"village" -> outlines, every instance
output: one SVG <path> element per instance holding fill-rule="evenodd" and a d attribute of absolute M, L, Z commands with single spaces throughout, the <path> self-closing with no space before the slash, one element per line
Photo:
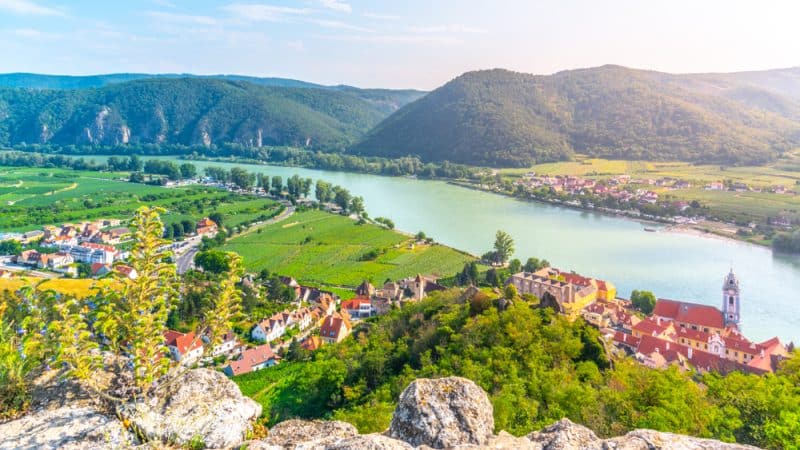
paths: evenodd
<path fill-rule="evenodd" d="M 740 329 L 741 311 L 740 307 L 741 293 L 739 281 L 732 269 L 725 277 L 721 287 L 722 309 L 707 305 L 666 299 L 657 299 L 651 315 L 646 315 L 633 306 L 631 301 L 617 297 L 613 284 L 548 267 L 533 273 L 523 272 L 512 275 L 508 282 L 521 294 L 530 294 L 540 298 L 540 305 L 553 308 L 573 320 L 579 316 L 600 330 L 612 352 L 620 356 L 631 356 L 644 365 L 653 368 L 664 368 L 674 364 L 684 370 L 694 369 L 703 372 L 716 371 L 724 374 L 734 371 L 759 374 L 774 373 L 781 360 L 788 357 L 793 349 L 793 344 L 783 345 L 777 336 L 760 343 L 748 340 Z"/>
<path fill-rule="evenodd" d="M 366 280 L 355 289 L 355 297 L 343 301 L 334 293 L 302 285 L 290 277 L 280 277 L 280 282 L 292 289 L 295 295 L 292 306 L 271 316 L 259 319 L 250 327 L 244 342 L 232 331 L 226 333 L 221 342 L 212 349 L 209 357 L 204 360 L 205 348 L 211 340 L 209 336 L 197 336 L 195 332 L 182 333 L 175 330 L 169 330 L 164 333 L 165 340 L 173 359 L 183 365 L 214 364 L 214 359 L 222 357 L 218 364 L 224 373 L 231 377 L 278 365 L 293 341 L 306 351 L 312 352 L 324 345 L 337 343 L 348 337 L 359 321 L 387 313 L 394 308 L 400 308 L 404 303 L 421 301 L 431 292 L 446 290 L 435 277 L 418 275 L 394 282 L 388 281 L 378 289 Z M 252 277 L 246 276 L 242 282 L 253 283 Z"/>
<path fill-rule="evenodd" d="M 515 189 L 526 193 L 540 200 L 593 210 L 615 215 L 680 224 L 694 225 L 705 219 L 701 204 L 695 201 L 677 200 L 665 200 L 655 190 L 678 191 L 692 188 L 692 182 L 673 177 L 649 178 L 634 178 L 630 175 L 624 174 L 611 177 L 606 180 L 598 180 L 569 175 L 543 175 L 532 172 L 528 172 L 512 184 Z M 754 192 L 767 192 L 783 195 L 797 195 L 797 192 L 783 185 L 777 185 L 764 189 L 737 182 L 712 181 L 701 187 L 707 191 Z M 768 218 L 768 225 L 787 230 L 792 228 L 793 224 L 789 216 L 778 215 Z M 752 229 L 756 224 L 749 224 Z"/>

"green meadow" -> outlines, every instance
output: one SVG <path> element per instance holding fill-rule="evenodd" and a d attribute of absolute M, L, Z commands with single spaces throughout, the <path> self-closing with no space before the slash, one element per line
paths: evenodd
<path fill-rule="evenodd" d="M 283 221 L 265 226 L 229 240 L 225 247 L 242 255 L 247 268 L 254 271 L 265 269 L 284 274 L 290 274 L 304 283 L 328 286 L 355 287 L 365 279 L 381 285 L 386 279 L 394 280 L 420 273 L 449 276 L 461 269 L 472 257 L 448 247 L 435 244 L 410 247 L 412 237 L 371 224 L 360 224 L 348 218 L 319 211 L 298 212 Z"/>

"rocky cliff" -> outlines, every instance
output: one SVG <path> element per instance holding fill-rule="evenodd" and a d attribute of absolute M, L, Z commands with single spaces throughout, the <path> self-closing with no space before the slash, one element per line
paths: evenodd
<path fill-rule="evenodd" d="M 47 401 L 34 401 L 35 410 L 26 417 L 0 424 L 0 449 L 85 449 L 170 448 L 224 448 L 256 450 L 405 450 L 456 449 L 460 450 L 507 449 L 556 450 L 579 449 L 597 450 L 706 449 L 747 449 L 752 447 L 647 430 L 636 430 L 620 437 L 600 439 L 589 429 L 564 419 L 546 428 L 523 437 L 516 437 L 502 431 L 495 434 L 492 406 L 485 392 L 470 380 L 456 377 L 417 380 L 411 383 L 401 395 L 389 429 L 385 433 L 361 435 L 352 425 L 345 422 L 289 420 L 274 426 L 264 439 L 246 440 L 253 422 L 261 413 L 261 407 L 251 400 L 242 396 L 236 385 L 218 372 L 199 369 L 187 372 L 149 401 L 117 406 L 114 416 L 90 403 L 85 397 L 75 396 L 71 385 L 61 381 L 56 395 L 51 388 Z"/>

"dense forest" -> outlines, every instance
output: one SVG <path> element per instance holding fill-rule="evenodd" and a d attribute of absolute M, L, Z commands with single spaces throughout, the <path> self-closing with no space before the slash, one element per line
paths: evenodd
<path fill-rule="evenodd" d="M 772 448 L 791 448 L 799 444 L 800 394 L 800 358 L 789 359 L 779 375 L 756 376 L 737 373 L 728 375 L 685 373 L 676 368 L 652 370 L 627 360 L 608 361 L 597 331 L 581 321 L 572 323 L 546 309 L 538 309 L 520 297 L 503 306 L 482 293 L 468 299 L 455 289 L 357 325 L 351 337 L 337 345 L 325 346 L 311 355 L 295 344 L 290 349 L 287 361 L 272 369 L 242 376 L 235 379 L 245 394 L 255 396 L 265 407 L 265 415 L 273 422 L 293 417 L 327 417 L 353 422 L 363 432 L 384 430 L 388 426 L 397 396 L 414 378 L 459 375 L 473 380 L 488 392 L 494 407 L 496 429 L 522 434 L 565 417 L 587 425 L 603 436 L 617 435 L 635 428 L 649 428 L 747 443 Z"/>
<path fill-rule="evenodd" d="M 418 155 L 424 160 L 446 160 L 468 164 L 500 166 L 527 166 L 534 162 L 565 160 L 578 152 L 602 157 L 658 160 L 678 160 L 730 164 L 744 163 L 757 164 L 769 161 L 800 143 L 800 70 L 779 71 L 783 76 L 757 76 L 752 73 L 733 74 L 677 75 L 635 70 L 617 66 L 604 66 L 597 68 L 561 72 L 548 76 L 537 76 L 498 69 L 466 73 L 420 99 L 402 108 L 371 131 L 365 139 L 354 147 L 355 153 L 388 156 Z"/>
<path fill-rule="evenodd" d="M 249 82 L 206 78 L 154 78 L 111 84 L 98 88 L 66 90 L 50 90 L 19 88 L 0 88 L 0 145 L 39 144 L 61 147 L 122 145 L 129 149 L 145 144 L 166 145 L 197 145 L 205 147 L 223 143 L 239 143 L 249 146 L 288 145 L 330 151 L 342 151 L 396 109 L 419 95 L 416 91 L 364 90 L 343 87 L 338 89 L 257 85 Z"/>

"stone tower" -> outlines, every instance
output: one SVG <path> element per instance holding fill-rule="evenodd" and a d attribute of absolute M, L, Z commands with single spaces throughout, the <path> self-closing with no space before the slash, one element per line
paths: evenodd
<path fill-rule="evenodd" d="M 722 289 L 723 297 L 723 305 L 722 310 L 726 327 L 727 326 L 735 326 L 738 330 L 740 323 L 740 290 L 739 281 L 732 269 L 731 269 L 725 278 Z"/>

